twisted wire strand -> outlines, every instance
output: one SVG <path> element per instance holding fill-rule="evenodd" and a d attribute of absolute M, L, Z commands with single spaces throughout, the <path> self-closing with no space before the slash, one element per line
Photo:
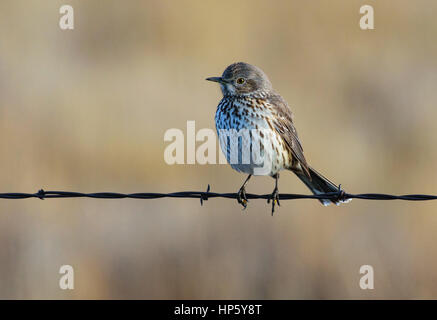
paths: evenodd
<path fill-rule="evenodd" d="M 168 193 L 127 193 L 105 192 L 88 193 L 65 191 L 45 191 L 42 189 L 35 193 L 0 193 L 0 199 L 21 199 L 38 198 L 42 200 L 46 199 L 61 198 L 84 198 L 107 199 L 122 199 L 126 198 L 133 199 L 149 199 L 172 198 L 191 198 L 200 199 L 201 204 L 205 201 L 211 198 L 218 198 L 237 199 L 238 193 L 222 193 L 210 192 L 209 184 L 206 192 L 198 191 L 187 191 Z M 295 194 L 283 193 L 279 195 L 279 200 L 314 199 L 344 200 L 351 199 L 376 200 L 395 200 L 420 201 L 437 200 L 437 195 L 412 194 L 406 195 L 396 195 L 376 193 L 351 194 L 345 192 L 339 188 L 338 192 L 333 192 L 317 195 Z M 247 199 L 270 199 L 272 194 L 256 194 L 246 193 Z"/>

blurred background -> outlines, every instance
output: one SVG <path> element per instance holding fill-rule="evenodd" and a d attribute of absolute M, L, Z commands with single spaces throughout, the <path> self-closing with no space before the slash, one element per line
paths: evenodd
<path fill-rule="evenodd" d="M 351 193 L 377 192 L 397 194 L 417 193 L 437 194 L 437 86 L 436 2 L 424 1 L 236 1 L 67 1 L 74 8 L 75 30 L 64 31 L 59 28 L 59 9 L 66 1 L 8 0 L 0 2 L 0 192 L 35 192 L 41 188 L 48 190 L 135 192 L 167 192 L 205 189 L 209 183 L 214 192 L 236 192 L 245 178 L 226 165 L 167 165 L 164 161 L 164 132 L 171 127 L 186 131 L 186 120 L 196 120 L 196 128 L 214 128 L 214 114 L 221 95 L 218 86 L 203 80 L 207 77 L 220 75 L 228 64 L 242 60 L 261 67 L 293 110 L 300 137 L 310 164 Z M 283 201 L 273 218 L 265 200 L 252 200 L 244 213 L 234 199 L 210 199 L 201 207 L 197 199 L 128 200 L 71 199 L 29 200 L 0 200 L 0 298 L 56 299 L 300 299 L 437 298 L 437 202 L 366 201 L 357 199 L 344 206 L 323 207 L 315 200 Z M 359 28 L 360 6 L 370 3 L 375 9 L 375 30 L 364 31 Z M 280 192 L 307 193 L 307 189 L 292 173 L 281 174 Z M 75 269 L 75 290 L 59 290 L 59 268 L 66 263 Z M 372 265 L 375 272 L 375 290 L 360 290 L 360 265 Z M 271 193 L 274 180 L 260 176 L 250 181 L 248 192 Z"/>

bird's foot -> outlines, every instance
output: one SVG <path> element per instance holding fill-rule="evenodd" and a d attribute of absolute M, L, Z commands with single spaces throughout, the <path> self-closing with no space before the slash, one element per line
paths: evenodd
<path fill-rule="evenodd" d="M 237 194 L 237 199 L 238 203 L 242 205 L 244 208 L 242 209 L 246 209 L 247 208 L 248 198 L 247 200 L 246 192 L 244 186 L 240 188 Z"/>
<path fill-rule="evenodd" d="M 275 208 L 276 203 L 279 207 L 280 206 L 279 195 L 279 193 L 278 188 L 275 188 L 272 193 L 270 198 L 267 201 L 267 203 L 271 203 L 269 202 L 272 201 L 272 216 L 273 216 L 275 209 Z"/>

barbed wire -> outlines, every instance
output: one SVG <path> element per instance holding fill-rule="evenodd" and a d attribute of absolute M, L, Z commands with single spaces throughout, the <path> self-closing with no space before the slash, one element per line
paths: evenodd
<path fill-rule="evenodd" d="M 188 191 L 168 193 L 127 193 L 106 192 L 88 193 L 64 191 L 46 191 L 42 189 L 35 193 L 0 193 L 0 199 L 19 199 L 38 198 L 42 200 L 46 199 L 61 198 L 85 198 L 108 199 L 122 199 L 126 198 L 133 199 L 148 199 L 171 198 L 195 198 L 200 199 L 201 205 L 205 201 L 211 198 L 219 198 L 238 199 L 238 193 L 218 193 L 210 191 L 209 184 L 206 192 L 198 191 Z M 375 200 L 395 200 L 418 201 L 437 200 L 437 195 L 412 194 L 408 195 L 396 195 L 375 193 L 352 194 L 345 192 L 340 188 L 337 192 L 333 192 L 317 195 L 295 194 L 283 193 L 279 195 L 279 200 L 314 199 L 343 200 L 352 199 Z M 246 193 L 246 199 L 270 199 L 272 194 L 256 194 Z"/>

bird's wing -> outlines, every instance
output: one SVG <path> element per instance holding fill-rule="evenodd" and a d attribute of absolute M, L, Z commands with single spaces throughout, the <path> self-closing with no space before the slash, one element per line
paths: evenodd
<path fill-rule="evenodd" d="M 304 156 L 302 146 L 299 140 L 298 135 L 293 123 L 293 116 L 291 111 L 288 105 L 284 99 L 278 94 L 275 94 L 268 97 L 268 102 L 272 105 L 274 114 L 275 115 L 272 119 L 273 124 L 275 129 L 280 135 L 285 143 L 288 147 L 291 152 L 293 157 L 299 162 L 304 172 L 310 177 L 308 165 Z"/>

